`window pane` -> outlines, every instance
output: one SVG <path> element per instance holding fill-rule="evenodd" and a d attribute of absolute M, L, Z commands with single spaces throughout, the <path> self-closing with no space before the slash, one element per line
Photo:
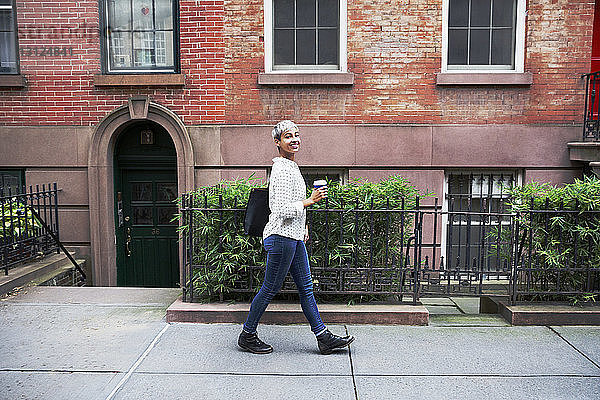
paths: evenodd
<path fill-rule="evenodd" d="M 449 7 L 449 27 L 468 27 L 469 5 L 469 0 L 450 0 Z"/>
<path fill-rule="evenodd" d="M 316 27 L 316 0 L 296 0 L 296 27 Z"/>
<path fill-rule="evenodd" d="M 12 16 L 12 11 L 10 10 L 0 10 L 0 31 L 4 31 L 5 32 L 9 31 L 13 31 L 14 27 Z"/>
<path fill-rule="evenodd" d="M 467 45 L 468 33 L 467 29 L 450 29 L 448 36 L 448 64 L 453 65 L 467 65 Z"/>
<path fill-rule="evenodd" d="M 134 66 L 139 67 L 148 67 L 154 65 L 154 34 L 151 32 L 134 32 L 133 38 Z"/>
<path fill-rule="evenodd" d="M 294 30 L 290 29 L 276 29 L 274 33 L 274 57 L 275 55 L 274 63 L 277 65 L 294 65 Z"/>
<path fill-rule="evenodd" d="M 337 29 L 319 29 L 318 65 L 338 65 L 338 53 L 339 49 L 338 42 L 338 36 Z"/>
<path fill-rule="evenodd" d="M 296 64 L 305 65 L 316 65 L 316 30 L 312 29 L 307 30 L 297 30 L 296 35 L 297 40 L 296 44 L 297 54 Z"/>
<path fill-rule="evenodd" d="M 172 0 L 155 0 L 156 24 L 156 29 L 173 29 L 173 9 Z"/>
<path fill-rule="evenodd" d="M 277 28 L 283 28 L 294 27 L 294 0 L 274 0 L 274 17 L 275 21 L 274 26 Z"/>
<path fill-rule="evenodd" d="M 512 56 L 513 52 L 512 45 L 513 29 L 494 29 L 492 33 L 492 58 L 491 63 L 494 65 L 512 65 Z"/>
<path fill-rule="evenodd" d="M 127 68 L 132 67 L 131 40 L 131 34 L 128 32 L 112 32 L 110 35 L 110 43 L 111 65 L 114 68 Z"/>
<path fill-rule="evenodd" d="M 12 0 L 0 0 L 0 5 L 12 5 Z"/>
<path fill-rule="evenodd" d="M 339 22 L 338 13 L 339 15 L 338 8 L 339 0 L 319 0 L 318 7 L 318 25 L 321 27 L 338 27 Z"/>
<path fill-rule="evenodd" d="M 491 8 L 490 0 L 473 0 L 471 3 L 471 12 L 470 25 L 476 27 L 488 27 L 490 24 L 490 6 Z"/>
<path fill-rule="evenodd" d="M 109 2 L 109 26 L 111 30 L 131 30 L 131 9 L 129 0 L 113 0 Z"/>
<path fill-rule="evenodd" d="M 155 33 L 155 60 L 156 66 L 163 66 L 161 67 L 170 66 L 174 66 L 173 49 L 173 31 L 162 32 L 164 31 L 159 31 Z"/>
<path fill-rule="evenodd" d="M 493 26 L 504 27 L 513 27 L 514 21 L 514 6 L 515 0 L 494 0 L 493 5 Z"/>
<path fill-rule="evenodd" d="M 471 30 L 471 36 L 469 52 L 470 55 L 469 60 L 470 65 L 489 65 L 489 52 L 490 46 L 489 39 L 490 29 L 479 29 L 477 30 Z"/>
<path fill-rule="evenodd" d="M 133 26 L 134 30 L 144 30 L 153 29 L 153 7 L 152 0 L 133 0 Z"/>
<path fill-rule="evenodd" d="M 15 41 L 14 32 L 0 32 L 0 73 L 16 73 L 16 62 Z"/>

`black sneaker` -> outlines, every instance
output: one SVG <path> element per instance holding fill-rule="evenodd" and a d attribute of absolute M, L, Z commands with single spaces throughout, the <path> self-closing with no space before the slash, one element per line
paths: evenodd
<path fill-rule="evenodd" d="M 238 343 L 239 347 L 247 351 L 251 352 L 255 354 L 267 354 L 272 352 L 273 348 L 259 339 L 256 333 L 251 334 L 244 331 L 242 331 L 238 339 Z"/>
<path fill-rule="evenodd" d="M 356 339 L 351 335 L 343 337 L 338 336 L 333 334 L 328 330 L 327 330 L 321 334 L 317 336 L 318 346 L 321 354 L 332 354 L 333 350 L 346 347 Z"/>

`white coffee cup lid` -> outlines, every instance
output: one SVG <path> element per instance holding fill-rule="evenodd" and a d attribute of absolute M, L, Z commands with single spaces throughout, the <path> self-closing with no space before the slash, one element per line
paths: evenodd
<path fill-rule="evenodd" d="M 326 186 L 327 184 L 326 180 L 317 180 L 313 182 L 313 186 Z"/>

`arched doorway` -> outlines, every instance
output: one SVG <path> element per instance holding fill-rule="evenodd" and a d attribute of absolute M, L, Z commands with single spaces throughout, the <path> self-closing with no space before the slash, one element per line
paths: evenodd
<path fill-rule="evenodd" d="M 178 209 L 174 202 L 178 196 L 177 179 L 177 156 L 174 144 L 166 130 L 161 126 L 150 121 L 131 122 L 117 138 L 114 155 L 115 231 L 116 238 L 117 286 L 174 287 L 179 286 L 179 276 L 177 220 L 173 219 Z"/>
<path fill-rule="evenodd" d="M 88 164 L 88 180 L 90 211 L 90 228 L 92 259 L 92 281 L 95 286 L 114 286 L 118 285 L 117 272 L 117 238 L 115 234 L 119 223 L 117 209 L 117 194 L 115 190 L 115 153 L 117 142 L 123 132 L 139 123 L 150 123 L 163 129 L 167 132 L 175 148 L 176 158 L 176 178 L 178 194 L 192 190 L 194 186 L 194 155 L 191 141 L 186 128 L 178 116 L 163 106 L 149 101 L 147 96 L 129 98 L 128 104 L 118 108 L 104 118 L 97 126 L 90 140 Z M 182 258 L 182 244 L 178 243 L 179 275 L 181 278 Z"/>

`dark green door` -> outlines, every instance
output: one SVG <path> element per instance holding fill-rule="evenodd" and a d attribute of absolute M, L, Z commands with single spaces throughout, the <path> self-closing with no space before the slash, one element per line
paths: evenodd
<path fill-rule="evenodd" d="M 117 235 L 118 257 L 118 286 L 173 287 L 179 286 L 178 246 L 177 221 L 171 221 L 177 212 L 177 206 L 173 201 L 177 196 L 177 180 L 175 171 L 145 171 L 130 169 L 121 169 L 121 196 L 122 216 L 119 223 L 121 232 Z"/>

